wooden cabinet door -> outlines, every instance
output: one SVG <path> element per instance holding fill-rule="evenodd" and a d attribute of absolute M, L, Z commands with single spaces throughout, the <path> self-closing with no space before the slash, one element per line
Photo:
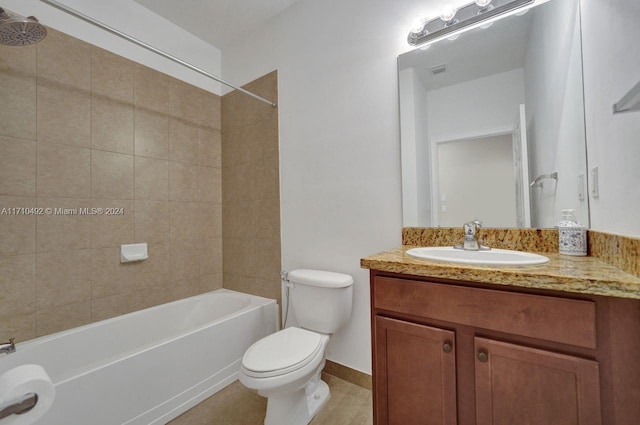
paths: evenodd
<path fill-rule="evenodd" d="M 475 337 L 476 413 L 477 425 L 600 425 L 601 421 L 598 364 L 594 361 L 532 348 Z"/>
<path fill-rule="evenodd" d="M 453 425 L 457 423 L 455 359 L 455 334 L 450 331 L 383 317 L 375 316 L 375 392 L 376 402 L 375 421 L 376 425 Z"/>

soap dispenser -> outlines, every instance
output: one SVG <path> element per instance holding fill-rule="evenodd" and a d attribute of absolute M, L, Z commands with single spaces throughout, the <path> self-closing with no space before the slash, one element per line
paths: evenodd
<path fill-rule="evenodd" d="M 559 240 L 559 254 L 578 256 L 587 256 L 587 228 L 576 221 L 574 209 L 562 209 L 562 219 L 558 222 Z"/>

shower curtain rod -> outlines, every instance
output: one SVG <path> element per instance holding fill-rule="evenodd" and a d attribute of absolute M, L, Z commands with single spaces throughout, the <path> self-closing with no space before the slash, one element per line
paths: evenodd
<path fill-rule="evenodd" d="M 220 78 L 201 69 L 165 52 L 150 45 L 88 16 L 74 9 L 60 3 L 54 0 L 39 0 L 42 2 L 50 5 L 93 25 L 101 28 L 115 35 L 166 58 L 181 65 L 222 84 L 239 91 L 258 100 L 266 103 L 275 108 L 277 104 L 242 88 L 236 86 Z"/>

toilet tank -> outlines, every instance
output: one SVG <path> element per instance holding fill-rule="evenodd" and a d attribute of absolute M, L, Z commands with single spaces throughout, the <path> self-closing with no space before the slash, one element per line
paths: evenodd
<path fill-rule="evenodd" d="M 293 310 L 300 326 L 305 329 L 328 334 L 333 334 L 350 320 L 352 308 L 353 288 L 353 278 L 345 274 L 325 271 L 305 269 L 297 269 L 288 273 L 288 281 L 293 284 L 290 294 L 290 306 Z"/>

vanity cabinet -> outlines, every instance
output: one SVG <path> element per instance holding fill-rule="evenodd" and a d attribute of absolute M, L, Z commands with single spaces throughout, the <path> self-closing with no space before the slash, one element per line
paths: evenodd
<path fill-rule="evenodd" d="M 371 277 L 374 425 L 508 425 L 519 424 L 542 425 L 617 425 L 637 423 L 640 386 L 628 378 L 613 375 L 617 366 L 628 366 L 628 372 L 635 378 L 639 377 L 637 362 L 617 352 L 613 341 L 626 339 L 640 329 L 638 303 L 633 300 L 612 301 L 601 297 L 517 288 L 499 287 L 468 282 L 407 276 L 372 270 Z M 617 317 L 614 311 L 617 306 L 633 321 Z M 636 401 L 636 407 L 625 406 L 618 397 Z M 615 323 L 627 326 L 618 333 Z M 637 341 L 625 346 L 638 346 Z"/>

